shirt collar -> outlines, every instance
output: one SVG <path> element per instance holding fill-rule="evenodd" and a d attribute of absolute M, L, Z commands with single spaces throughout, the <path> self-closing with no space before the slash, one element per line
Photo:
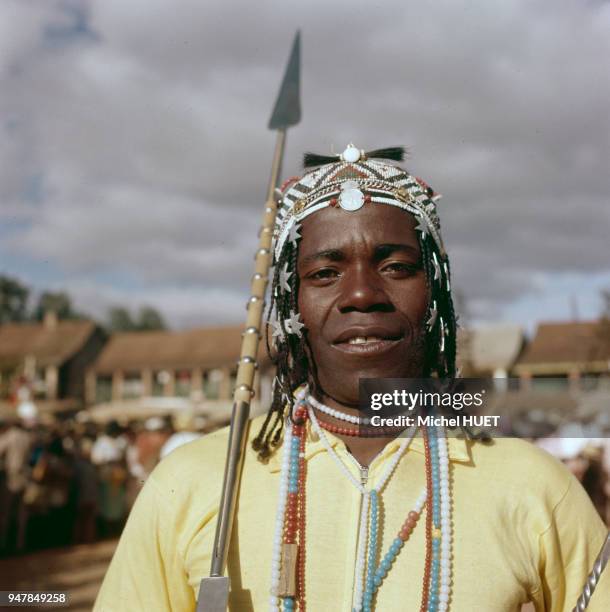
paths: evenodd
<path fill-rule="evenodd" d="M 448 436 L 448 447 L 449 457 L 452 462 L 461 463 L 472 463 L 471 448 L 472 442 L 462 438 L 458 438 L 454 436 Z M 306 427 L 307 427 L 307 440 L 305 457 L 306 461 L 321 452 L 326 452 L 325 447 L 308 420 Z M 403 438 L 395 438 L 386 445 L 379 455 L 379 459 L 383 459 L 390 456 L 397 450 Z M 280 447 L 270 458 L 267 465 L 270 472 L 279 472 L 281 467 L 281 460 L 282 450 Z M 423 438 L 419 435 L 416 435 L 410 444 L 409 449 L 424 455 L 425 450 Z M 325 433 L 330 444 L 333 448 L 337 446 L 345 447 L 344 442 L 339 438 L 326 431 Z"/>

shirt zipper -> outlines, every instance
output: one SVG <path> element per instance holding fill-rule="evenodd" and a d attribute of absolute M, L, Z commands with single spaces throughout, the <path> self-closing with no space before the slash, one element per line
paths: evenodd
<path fill-rule="evenodd" d="M 360 480 L 362 487 L 366 487 L 368 480 L 369 472 L 369 468 L 368 466 L 364 467 L 359 465 L 360 469 Z"/>
<path fill-rule="evenodd" d="M 348 452 L 348 456 L 356 466 L 359 471 L 360 477 L 360 483 L 364 490 L 368 483 L 370 467 L 370 463 L 368 466 L 362 466 L 356 458 Z M 360 521 L 358 520 L 357 526 L 356 549 L 356 555 L 359 546 L 358 536 L 360 532 Z M 352 589 L 352 594 L 355 586 L 356 568 L 356 560 L 354 556 L 354 577 Z M 360 498 L 360 504 L 364 503 L 364 497 L 361 493 Z M 376 460 L 380 453 L 379 452 L 371 462 L 371 464 Z M 360 507 L 358 514 L 359 518 L 361 509 Z"/>

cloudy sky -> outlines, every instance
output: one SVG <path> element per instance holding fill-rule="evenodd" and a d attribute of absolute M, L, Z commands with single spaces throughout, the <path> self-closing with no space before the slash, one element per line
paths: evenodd
<path fill-rule="evenodd" d="M 610 3 L 592 0 L 434 1 L 304 2 L 228 2 L 207 0 L 0 0 L 0 273 L 16 276 L 36 289 L 66 289 L 79 307 L 101 318 L 110 304 L 154 305 L 177 327 L 242 322 L 274 139 L 266 126 L 296 28 L 303 30 L 302 123 L 289 132 L 285 175 L 297 173 L 302 152 L 340 150 L 351 140 L 364 149 L 405 143 L 411 152 L 407 167 L 445 195 L 439 206 L 457 288 L 465 295 L 469 317 L 476 321 L 516 321 L 530 328 L 539 320 L 595 317 L 600 308 L 599 290 L 610 287 L 610 79 Z"/>

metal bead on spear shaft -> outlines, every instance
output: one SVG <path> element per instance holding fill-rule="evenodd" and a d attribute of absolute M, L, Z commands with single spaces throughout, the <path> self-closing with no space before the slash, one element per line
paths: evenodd
<path fill-rule="evenodd" d="M 245 449 L 249 426 L 250 403 L 254 394 L 253 385 L 264 310 L 264 299 L 272 257 L 272 237 L 277 209 L 276 192 L 280 176 L 287 128 L 298 123 L 301 115 L 300 104 L 300 33 L 297 32 L 282 83 L 269 124 L 269 129 L 277 130 L 277 137 L 258 248 L 255 257 L 255 269 L 251 284 L 251 296 L 248 303 L 248 311 L 239 360 L 222 489 L 209 577 L 203 578 L 200 585 L 196 612 L 226 612 L 228 606 L 229 578 L 224 575 L 239 489 Z"/>

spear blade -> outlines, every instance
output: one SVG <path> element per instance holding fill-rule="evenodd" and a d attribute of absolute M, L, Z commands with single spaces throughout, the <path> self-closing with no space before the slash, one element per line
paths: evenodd
<path fill-rule="evenodd" d="M 297 31 L 293 44 L 290 57 L 285 71 L 284 76 L 268 126 L 272 130 L 280 130 L 298 124 L 301 117 L 300 94 L 300 31 Z"/>

